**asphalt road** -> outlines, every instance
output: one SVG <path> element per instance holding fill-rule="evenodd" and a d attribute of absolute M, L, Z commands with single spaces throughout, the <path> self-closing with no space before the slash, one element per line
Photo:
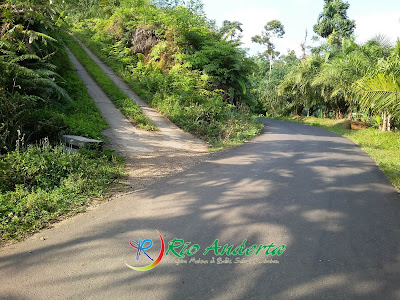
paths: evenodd
<path fill-rule="evenodd" d="M 400 299 L 400 197 L 376 165 L 362 150 L 346 139 L 318 128 L 283 121 L 265 120 L 266 132 L 250 142 L 221 154 L 187 171 L 161 181 L 140 191 L 120 197 L 35 235 L 23 242 L 0 250 L 0 299 L 343 299 Z M 166 245 L 175 238 L 198 245 L 198 252 L 179 260 L 171 251 L 151 270 L 140 272 L 128 268 L 125 263 L 135 267 L 150 264 L 150 259 L 143 253 L 136 262 L 136 250 L 129 245 L 129 240 L 152 239 L 154 245 L 145 251 L 154 261 L 162 247 L 156 231 L 160 232 Z M 212 249 L 204 256 L 205 249 L 213 245 L 217 238 L 220 246 L 225 244 L 239 246 L 246 240 L 245 247 L 250 251 L 234 255 L 218 255 Z M 250 246 L 268 245 L 286 245 L 285 251 L 280 255 L 265 255 L 265 248 L 255 255 Z M 195 252 L 197 245 L 190 249 Z"/>

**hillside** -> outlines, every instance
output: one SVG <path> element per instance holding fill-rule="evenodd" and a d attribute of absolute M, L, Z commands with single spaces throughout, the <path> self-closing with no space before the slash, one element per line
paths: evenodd
<path fill-rule="evenodd" d="M 72 134 L 108 141 L 101 132 L 108 127 L 68 59 L 65 46 L 69 47 L 78 57 L 88 71 L 114 103 L 136 127 L 145 130 L 158 130 L 143 114 L 139 106 L 129 99 L 89 60 L 83 56 L 84 52 L 70 36 L 70 31 L 80 38 L 105 61 L 143 98 L 181 128 L 210 143 L 213 147 L 230 146 L 240 143 L 258 134 L 263 126 L 252 117 L 246 90 L 246 71 L 249 65 L 249 60 L 235 42 L 227 41 L 222 35 L 212 31 L 206 18 L 191 8 L 182 7 L 166 8 L 139 1 L 133 5 L 97 6 L 95 17 L 80 13 L 90 11 L 78 7 L 80 2 L 67 5 L 61 1 L 4 1 L 0 6 L 0 153 L 0 231 L 2 240 L 18 239 L 27 233 L 38 230 L 63 215 L 73 214 L 94 197 L 105 197 L 110 185 L 122 176 L 123 159 L 112 151 L 80 150 L 73 154 L 66 153 L 59 144 L 61 134 Z"/>

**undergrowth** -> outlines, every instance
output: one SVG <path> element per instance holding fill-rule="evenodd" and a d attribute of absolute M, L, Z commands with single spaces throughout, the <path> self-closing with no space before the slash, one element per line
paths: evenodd
<path fill-rule="evenodd" d="M 142 61 L 125 63 L 125 67 L 118 55 L 112 55 L 106 51 L 111 47 L 107 43 L 111 39 L 106 39 L 100 34 L 77 29 L 73 32 L 97 55 L 125 80 L 138 95 L 153 107 L 157 109 L 181 128 L 210 143 L 213 150 L 222 147 L 232 147 L 252 138 L 262 132 L 263 126 L 257 119 L 253 117 L 246 105 L 232 105 L 224 102 L 222 93 L 218 90 L 208 90 L 209 80 L 208 76 L 198 71 L 194 71 L 181 64 L 177 64 L 169 70 L 161 70 L 153 63 L 146 63 Z"/>
<path fill-rule="evenodd" d="M 62 36 L 66 44 L 71 51 L 108 96 L 111 100 L 132 123 L 143 129 L 153 131 L 158 130 L 157 126 L 148 118 L 143 113 L 140 107 L 124 93 L 115 84 L 88 55 L 79 43 L 66 33 L 62 35 Z"/>
<path fill-rule="evenodd" d="M 81 149 L 76 153 L 66 153 L 63 147 L 55 144 L 59 135 L 65 133 L 84 136 L 97 139 L 105 139 L 101 132 L 108 127 L 70 62 L 64 49 L 59 48 L 53 55 L 51 60 L 59 74 L 56 78 L 58 84 L 68 93 L 70 100 L 59 99 L 42 104 L 30 117 L 39 116 L 36 120 L 37 126 L 41 126 L 41 120 L 45 120 L 47 130 L 37 131 L 35 137 L 40 138 L 46 133 L 52 140 L 42 138 L 41 142 L 32 143 L 32 138 L 28 140 L 26 135 L 30 131 L 18 130 L 17 143 L 5 153 L 0 155 L 0 244 L 10 240 L 22 240 L 28 233 L 33 233 L 64 216 L 73 214 L 83 209 L 85 204 L 89 203 L 93 198 L 101 198 L 106 195 L 110 185 L 123 175 L 123 159 L 109 150 L 105 152 Z"/>
<path fill-rule="evenodd" d="M 108 189 L 108 185 L 121 176 L 123 170 L 121 158 L 114 155 L 112 151 L 98 152 L 94 150 L 81 150 L 75 153 L 66 153 L 63 146 L 52 146 L 47 139 L 37 145 L 31 145 L 23 149 L 17 149 L 0 157 L 0 243 L 9 239 L 19 240 L 29 233 L 34 232 L 46 226 L 63 215 L 70 215 L 79 211 L 94 197 L 102 198 Z"/>

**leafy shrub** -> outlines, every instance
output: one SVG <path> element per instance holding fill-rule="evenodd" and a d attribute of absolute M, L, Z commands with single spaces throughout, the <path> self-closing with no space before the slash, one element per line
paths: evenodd
<path fill-rule="evenodd" d="M 158 10 L 159 18 L 163 22 L 161 30 L 157 22 L 153 23 L 153 27 L 160 40 L 147 55 L 142 53 L 137 54 L 137 58 L 129 63 L 120 63 L 129 61 L 128 57 L 134 57 L 132 52 L 117 49 L 125 49 L 133 42 L 128 38 L 138 22 L 118 22 L 125 33 L 105 37 L 105 33 L 107 20 L 93 19 L 76 24 L 74 31 L 77 36 L 84 41 L 88 47 L 105 61 L 145 100 L 182 128 L 215 145 L 223 145 L 236 144 L 252 137 L 259 133 L 263 126 L 256 120 L 251 118 L 251 112 L 246 107 L 246 81 L 245 77 L 250 67 L 250 63 L 245 60 L 244 53 L 240 52 L 233 44 L 223 41 L 218 42 L 218 38 L 210 33 L 207 27 L 197 25 L 202 29 L 194 29 L 190 23 L 187 28 L 200 32 L 195 43 L 191 35 L 175 34 L 175 41 L 171 36 L 175 29 L 182 33 L 185 29 L 172 21 L 180 12 L 172 10 L 167 21 L 162 12 Z M 118 13 L 121 19 L 126 19 L 126 15 L 132 15 L 132 10 L 120 9 L 114 15 L 115 20 Z M 96 31 L 89 29 L 88 23 L 96 27 Z M 110 56 L 110 50 L 119 51 L 119 55 L 115 52 Z M 169 29 L 165 29 L 166 23 L 171 24 Z M 208 52 L 213 53 L 212 57 L 207 57 Z M 141 17 L 135 14 L 136 19 Z"/>
<path fill-rule="evenodd" d="M 140 128 L 147 130 L 158 130 L 157 126 L 147 117 L 143 113 L 141 109 L 137 104 L 118 88 L 115 84 L 100 68 L 89 56 L 79 44 L 79 43 L 67 34 L 63 34 L 62 37 L 70 49 L 87 70 L 113 102 L 129 120 L 136 124 Z"/>
<path fill-rule="evenodd" d="M 64 213 L 71 213 L 81 209 L 82 205 L 88 202 L 91 197 L 101 197 L 109 184 L 122 175 L 121 159 L 109 151 L 100 153 L 94 151 L 84 150 L 74 153 L 66 153 L 63 146 L 51 146 L 47 139 L 39 145 L 31 145 L 26 148 L 10 152 L 0 157 L 0 231 L 1 239 L 17 239 L 26 233 L 38 230 Z"/>

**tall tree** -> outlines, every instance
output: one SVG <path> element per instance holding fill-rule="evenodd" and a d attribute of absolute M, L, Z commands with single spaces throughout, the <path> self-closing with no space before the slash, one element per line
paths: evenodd
<path fill-rule="evenodd" d="M 242 26 L 243 24 L 242 23 L 238 21 L 234 21 L 224 20 L 221 28 L 219 31 L 222 36 L 224 36 L 224 39 L 226 39 L 230 37 L 230 40 L 233 40 L 236 36 L 239 40 L 241 37 L 240 33 L 243 32 Z M 238 31 L 240 32 L 238 36 L 237 34 L 237 30 Z"/>
<path fill-rule="evenodd" d="M 271 20 L 273 21 L 269 21 L 264 27 L 265 30 L 264 30 L 261 35 L 257 35 L 252 37 L 252 42 L 257 43 L 263 45 L 267 47 L 267 50 L 264 52 L 269 56 L 270 64 L 270 73 L 271 73 L 273 61 L 274 57 L 278 54 L 275 51 L 275 46 L 272 41 L 272 38 L 276 37 L 277 38 L 282 38 L 285 33 L 283 24 L 278 20 Z"/>
<path fill-rule="evenodd" d="M 322 101 L 323 97 L 321 89 L 314 87 L 312 84 L 315 77 L 319 72 L 325 60 L 325 58 L 317 54 L 308 56 L 306 59 L 295 65 L 285 77 L 278 87 L 277 91 L 282 100 L 288 102 L 287 107 L 291 109 L 294 115 L 300 114 L 305 107 L 309 109 L 309 111 L 313 110 L 313 107 L 318 106 Z"/>
<path fill-rule="evenodd" d="M 350 5 L 348 2 L 344 2 L 341 0 L 324 0 L 325 3 L 323 8 L 323 12 L 319 16 L 317 24 L 313 28 L 314 32 L 318 35 L 324 38 L 327 38 L 332 44 L 341 45 L 342 38 L 346 37 L 350 37 L 353 33 L 355 28 L 355 21 L 349 19 L 347 15 L 347 11 Z"/>
<path fill-rule="evenodd" d="M 330 54 L 318 73 L 315 77 L 312 85 L 320 89 L 325 92 L 327 98 L 333 100 L 332 106 L 337 114 L 336 117 L 341 117 L 348 105 L 349 107 L 348 116 L 351 120 L 352 113 L 355 106 L 355 91 L 353 86 L 354 82 L 364 76 L 370 67 L 372 63 L 371 54 L 369 54 L 360 46 L 356 44 L 353 40 L 345 39 L 341 48 L 341 50 Z M 341 104 L 343 107 L 338 106 L 337 104 Z"/>

